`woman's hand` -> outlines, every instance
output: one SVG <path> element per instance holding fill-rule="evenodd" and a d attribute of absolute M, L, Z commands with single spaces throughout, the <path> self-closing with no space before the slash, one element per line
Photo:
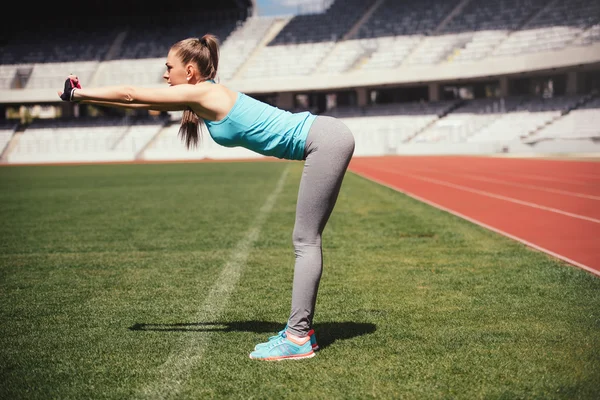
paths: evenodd
<path fill-rule="evenodd" d="M 76 75 L 71 74 L 66 79 L 63 92 L 57 92 L 62 101 L 73 101 L 73 93 L 75 89 L 82 89 L 78 78 Z"/>

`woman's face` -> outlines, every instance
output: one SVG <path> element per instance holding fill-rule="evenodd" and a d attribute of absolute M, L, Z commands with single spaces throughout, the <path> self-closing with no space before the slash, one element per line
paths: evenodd
<path fill-rule="evenodd" d="M 185 65 L 181 61 L 174 50 L 170 50 L 168 54 L 166 64 L 166 70 L 163 77 L 167 82 L 170 86 L 188 83 L 188 71 Z"/>

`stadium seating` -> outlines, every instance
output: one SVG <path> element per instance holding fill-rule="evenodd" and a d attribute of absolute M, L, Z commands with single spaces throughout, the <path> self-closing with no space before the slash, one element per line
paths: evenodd
<path fill-rule="evenodd" d="M 438 102 L 414 102 L 401 104 L 379 105 L 361 108 L 351 107 L 338 108 L 327 111 L 327 115 L 338 117 L 353 131 L 356 141 L 356 147 L 355 154 L 368 156 L 394 153 L 397 148 L 417 134 L 457 105 L 457 101 L 442 101 Z"/>
<path fill-rule="evenodd" d="M 470 1 L 462 11 L 453 18 L 440 30 L 440 34 L 455 34 L 462 39 L 457 42 L 465 44 L 450 50 L 447 60 L 453 62 L 478 60 L 486 56 L 513 31 L 518 29 L 527 19 L 543 8 L 547 1 L 543 0 L 500 0 L 496 1 Z"/>
<path fill-rule="evenodd" d="M 523 26 L 512 34 L 493 51 L 492 55 L 502 56 L 553 50 L 563 48 L 585 33 L 589 29 L 593 28 L 594 24 L 598 24 L 600 17 L 600 3 L 586 0 L 552 1 Z M 598 37 L 588 33 L 587 39 L 588 43 L 598 39 Z"/>
<path fill-rule="evenodd" d="M 600 96 L 595 98 L 581 106 L 563 115 L 552 123 L 546 125 L 535 133 L 526 138 L 528 142 L 544 140 L 563 139 L 600 139 Z"/>
<path fill-rule="evenodd" d="M 128 26 L 124 38 L 112 59 L 130 59 L 165 58 L 171 45 L 180 40 L 190 37 L 200 37 L 207 33 L 211 33 L 220 38 L 226 38 L 235 29 L 237 22 L 234 18 L 211 18 L 211 13 L 204 13 L 199 16 L 189 12 L 173 12 L 159 15 L 149 16 L 142 15 L 137 17 L 134 25 Z"/>
<path fill-rule="evenodd" d="M 375 2 L 375 0 L 346 0 L 342 1 L 338 0 L 333 3 L 324 13 L 318 14 L 298 15 L 293 17 L 288 23 L 269 44 L 269 46 L 304 43 L 325 42 L 334 42 L 342 39 L 360 18 Z"/>
<path fill-rule="evenodd" d="M 5 158 L 8 162 L 19 163 L 64 162 L 115 161 L 133 161 L 137 155 L 159 131 L 165 122 L 160 119 L 152 119 L 130 120 L 126 117 L 104 117 L 100 118 L 91 118 L 44 120 L 36 120 L 27 128 L 25 132 L 19 135 L 15 146 Z"/>
<path fill-rule="evenodd" d="M 199 16 L 189 13 L 166 13 L 160 16 L 138 15 L 133 19 L 114 17 L 109 24 L 89 25 L 74 42 L 70 33 L 52 26 L 52 46 L 38 46 L 39 40 L 33 33 L 9 37 L 0 54 L 0 88 L 16 88 L 18 67 L 23 71 L 23 80 L 29 90 L 49 87 L 61 65 L 67 69 L 78 70 L 80 75 L 98 76 L 94 83 L 101 84 L 124 82 L 152 85 L 161 82 L 161 75 L 146 60 L 164 59 L 170 45 L 184 37 L 199 36 L 207 32 L 215 33 L 222 41 L 221 79 L 229 81 L 241 70 L 240 80 L 266 77 L 308 76 L 314 73 L 339 73 L 354 69 L 387 69 L 403 66 L 429 65 L 446 62 L 468 62 L 491 58 L 558 49 L 568 46 L 586 46 L 600 41 L 600 3 L 587 0 L 500 0 L 496 1 L 478 0 L 368 0 L 337 0 L 322 14 L 300 15 L 288 18 L 272 40 L 261 46 L 277 18 L 253 17 L 240 21 L 227 15 L 212 18 L 210 12 Z M 97 62 L 93 64 L 70 64 L 68 63 Z M 148 71 L 145 75 L 136 71 Z"/>
<path fill-rule="evenodd" d="M 326 74 L 335 74 L 343 72 L 353 68 L 359 61 L 375 51 L 377 44 L 373 41 L 346 40 L 337 43 L 323 59 L 319 65 L 314 69 L 315 73 Z"/>
<path fill-rule="evenodd" d="M 2 49 L 0 53 L 0 64 L 5 65 L 47 63 L 59 63 L 81 61 L 99 61 L 104 60 L 111 46 L 119 32 L 120 27 L 104 23 L 106 21 L 71 21 L 70 25 L 57 24 L 55 20 L 48 19 L 34 22 L 40 26 L 30 27 L 31 21 L 23 21 L 24 29 L 9 33 L 8 37 L 3 38 Z M 51 41 L 44 41 L 39 33 L 41 29 L 45 29 L 47 34 L 51 34 Z M 74 41 L 74 32 L 77 32 L 76 39 Z"/>
<path fill-rule="evenodd" d="M 361 39 L 394 36 L 428 35 L 433 33 L 442 20 L 451 12 L 453 8 L 459 4 L 460 0 L 453 0 L 441 2 L 434 0 L 385 0 L 374 12 L 370 18 L 361 26 L 357 33 L 356 38 Z"/>
<path fill-rule="evenodd" d="M 13 83 L 17 74 L 17 69 L 22 66 L 15 64 L 8 65 L 0 65 L 0 90 L 9 90 L 13 88 Z M 31 66 L 28 67 L 31 68 Z"/>
<path fill-rule="evenodd" d="M 72 61 L 74 62 L 50 63 L 36 63 L 33 67 L 31 74 L 27 82 L 26 89 L 37 89 L 56 88 L 58 82 L 64 81 L 66 76 L 73 73 L 77 74 L 81 82 L 90 83 L 91 79 L 98 67 L 99 61 Z"/>
<path fill-rule="evenodd" d="M 300 76 L 313 74 L 325 57 L 335 48 L 336 42 L 341 41 L 368 8 L 374 4 L 375 0 L 347 0 L 334 2 L 325 13 L 294 16 L 266 46 L 260 49 L 257 55 L 251 59 L 242 76 L 245 79 L 261 79 L 267 76 Z"/>
<path fill-rule="evenodd" d="M 310 78 L 348 77 L 348 87 L 353 76 L 381 70 L 391 74 L 422 69 L 461 68 L 469 63 L 488 62 L 555 50 L 595 48 L 600 41 L 600 3 L 588 0 L 335 0 L 324 13 L 279 17 L 251 17 L 240 19 L 228 13 L 172 13 L 115 17 L 109 23 L 91 24 L 73 41 L 71 32 L 60 27 L 46 26 L 52 33 L 52 42 L 42 47 L 36 34 L 9 35 L 2 42 L 0 56 L 0 91 L 35 92 L 56 88 L 68 73 L 78 74 L 84 86 L 105 86 L 117 84 L 154 85 L 163 83 L 165 56 L 173 42 L 186 37 L 198 37 L 208 32 L 216 34 L 221 41 L 221 54 L 218 78 L 226 83 L 256 85 L 268 78 Z M 323 112 L 342 119 L 355 133 L 357 141 L 356 155 L 394 154 L 402 146 L 413 146 L 548 141 L 558 139 L 597 139 L 600 105 L 596 97 L 589 97 L 584 82 L 574 82 L 566 92 L 584 91 L 582 95 L 561 95 L 548 98 L 527 96 L 387 104 L 337 107 Z M 203 145 L 197 150 L 187 150 L 177 135 L 181 113 L 170 113 L 170 121 L 84 118 L 51 122 L 37 119 L 22 132 L 14 133 L 14 127 L 0 130 L 0 147 L 6 148 L 11 139 L 10 151 L 4 151 L 3 160 L 11 162 L 196 158 L 255 157 L 254 152 L 220 147 L 205 132 Z M 286 101 L 289 111 L 305 111 Z"/>
<path fill-rule="evenodd" d="M 600 41 L 600 21 L 589 28 L 580 35 L 573 43 L 573 45 L 580 46 L 586 46 Z"/>
<path fill-rule="evenodd" d="M 141 85 L 154 85 L 166 82 L 162 77 L 166 71 L 165 62 L 166 56 L 158 58 L 149 58 L 137 60 L 134 63 L 129 60 L 112 60 L 101 63 L 89 85 L 90 86 L 104 86 L 124 84 Z M 82 85 L 86 86 L 86 81 L 82 79 Z"/>
<path fill-rule="evenodd" d="M 233 32 L 224 41 L 221 47 L 219 66 L 219 77 L 225 81 L 232 79 L 236 72 L 258 46 L 276 21 L 281 18 L 268 17 L 249 17 L 245 22 L 240 22 Z"/>
<path fill-rule="evenodd" d="M 304 43 L 262 47 L 258 56 L 250 60 L 246 70 L 242 74 L 243 79 L 263 79 L 267 77 L 302 76 L 310 75 L 323 58 L 332 50 L 335 44 L 334 42 L 319 42 L 315 43 Z"/>
<path fill-rule="evenodd" d="M 185 159 L 183 160 L 213 159 L 226 159 L 245 158 L 249 159 L 262 157 L 261 155 L 241 147 L 229 148 L 218 145 L 209 134 L 205 125 L 201 123 L 200 128 L 200 135 L 198 148 L 187 149 L 184 143 L 178 134 L 180 126 L 178 122 L 164 128 L 149 144 L 145 151 L 140 155 L 140 159 L 151 161 Z"/>
<path fill-rule="evenodd" d="M 561 96 L 547 99 L 541 98 L 513 97 L 502 99 L 484 99 L 472 100 L 441 119 L 411 141 L 415 142 L 469 142 L 506 141 L 528 136 L 532 132 L 559 117 L 565 112 L 574 107 L 582 100 L 583 96 Z"/>
<path fill-rule="evenodd" d="M 462 142 L 479 130 L 501 116 L 509 110 L 515 107 L 515 103 L 519 103 L 520 99 L 500 99 L 492 98 L 490 99 L 478 99 L 467 101 L 447 115 L 437 121 L 410 141 L 419 143 L 426 142 L 430 143 L 447 142 Z"/>
<path fill-rule="evenodd" d="M 367 21 L 362 24 L 353 37 L 345 41 L 345 45 L 340 45 L 336 53 L 329 57 L 328 61 L 331 65 L 333 60 L 339 59 L 341 55 L 351 60 L 332 67 L 334 72 L 342 72 L 352 67 L 364 69 L 379 68 L 392 68 L 401 64 L 404 60 L 427 36 L 431 34 L 445 17 L 459 2 L 458 0 L 441 2 L 434 0 L 404 0 L 400 1 L 386 0 L 376 9 Z M 363 63 L 356 65 L 361 58 L 365 59 Z M 324 70 L 328 70 L 330 66 L 320 66 Z"/>

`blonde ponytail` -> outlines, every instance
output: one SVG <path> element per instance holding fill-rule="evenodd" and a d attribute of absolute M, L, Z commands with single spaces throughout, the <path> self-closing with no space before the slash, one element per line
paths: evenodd
<path fill-rule="evenodd" d="M 197 115 L 189 108 L 183 111 L 183 113 L 180 127 L 178 133 L 178 135 L 185 143 L 187 149 L 194 148 L 198 147 L 199 137 L 199 119 Z"/>

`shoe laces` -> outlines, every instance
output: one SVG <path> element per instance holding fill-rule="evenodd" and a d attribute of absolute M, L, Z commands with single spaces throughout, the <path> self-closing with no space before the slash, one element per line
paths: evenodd
<path fill-rule="evenodd" d="M 285 343 L 286 338 L 282 336 L 283 337 L 277 338 L 279 339 L 274 340 L 270 343 L 269 344 L 269 349 L 279 346 Z"/>

